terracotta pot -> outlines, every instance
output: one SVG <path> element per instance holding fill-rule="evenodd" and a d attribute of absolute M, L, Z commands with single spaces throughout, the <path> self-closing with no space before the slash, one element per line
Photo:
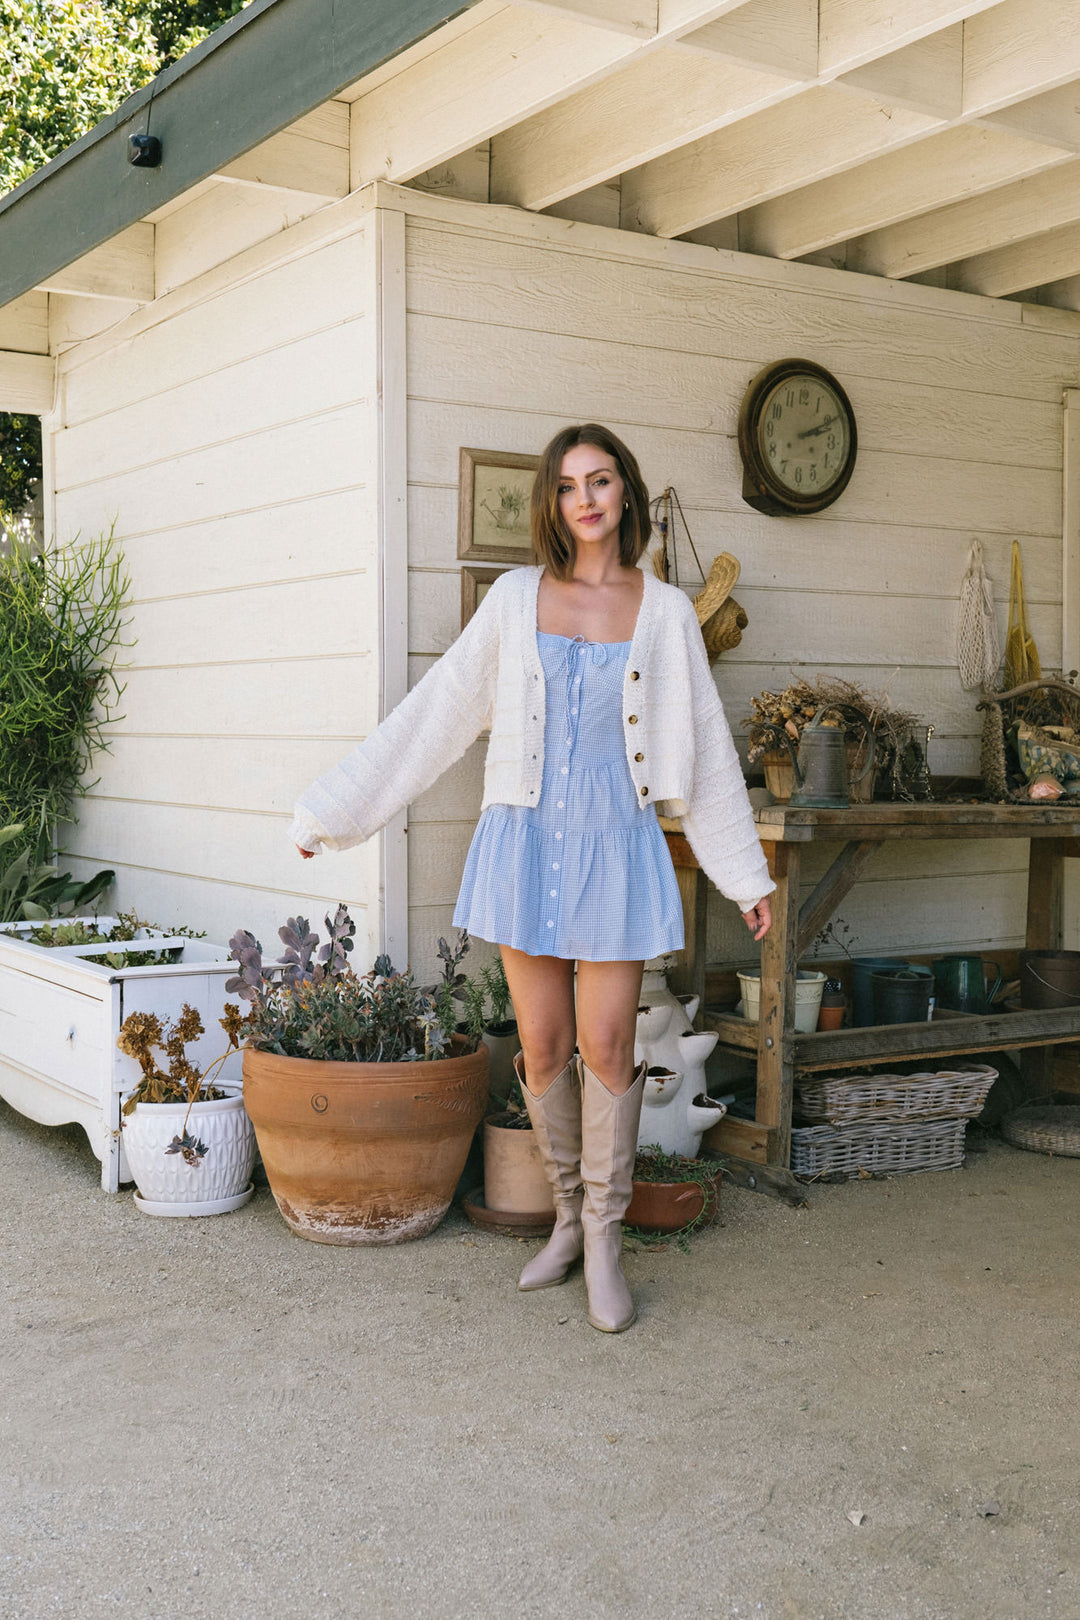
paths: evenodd
<path fill-rule="evenodd" d="M 543 1216 L 554 1213 L 553 1195 L 545 1174 L 533 1129 L 507 1128 L 499 1123 L 497 1117 L 485 1121 L 483 1129 L 484 1157 L 484 1203 L 488 1211 Z"/>
<path fill-rule="evenodd" d="M 671 1233 L 679 1231 L 697 1218 L 708 1200 L 705 1225 L 712 1222 L 718 1210 L 721 1172 L 718 1168 L 711 1188 L 705 1188 L 696 1181 L 670 1182 L 633 1181 L 631 1201 L 624 1216 L 625 1224 L 655 1233 Z"/>
<path fill-rule="evenodd" d="M 827 1005 L 823 1003 L 820 1008 L 816 1027 L 818 1031 L 832 1031 L 842 1028 L 846 1007 L 842 1001 L 839 1005 Z"/>
<path fill-rule="evenodd" d="M 476 1053 L 427 1062 L 369 1063 L 332 1062 L 290 1058 L 246 1048 L 243 1055 L 244 1101 L 253 1123 L 270 1186 L 285 1221 L 300 1236 L 324 1243 L 361 1245 L 403 1242 L 429 1234 L 447 1211 L 466 1160 L 471 1139 L 488 1103 L 488 1052 L 482 1045 Z"/>

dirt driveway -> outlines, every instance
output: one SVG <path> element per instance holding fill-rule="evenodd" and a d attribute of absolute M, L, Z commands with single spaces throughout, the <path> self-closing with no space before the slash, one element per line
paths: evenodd
<path fill-rule="evenodd" d="M 723 1225 L 676 1249 L 627 1256 L 641 1320 L 622 1337 L 603 1336 L 586 1325 L 581 1275 L 559 1289 L 519 1296 L 515 1273 L 533 1246 L 480 1234 L 454 1213 L 430 1239 L 391 1249 L 335 1250 L 291 1237 L 264 1187 L 241 1213 L 205 1221 L 154 1220 L 98 1190 L 93 1158 L 77 1129 L 42 1130 L 0 1105 L 3 1393 L 0 1612 L 5 1620 L 354 1620 L 482 1620 L 701 1615 L 756 1620 L 1076 1620 L 1080 1615 L 1079 1164 L 993 1145 L 956 1172 L 818 1188 L 801 1212 L 749 1191 L 724 1190 Z"/>

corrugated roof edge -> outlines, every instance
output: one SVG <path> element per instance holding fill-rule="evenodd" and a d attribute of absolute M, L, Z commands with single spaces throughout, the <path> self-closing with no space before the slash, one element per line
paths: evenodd
<path fill-rule="evenodd" d="M 470 7 L 477 0 L 367 0 L 344 8 L 337 0 L 256 0 L 0 201 L 0 308 L 7 304 L 314 109 Z M 162 140 L 162 163 L 154 169 L 132 167 L 127 160 L 128 135 L 149 132 Z"/>

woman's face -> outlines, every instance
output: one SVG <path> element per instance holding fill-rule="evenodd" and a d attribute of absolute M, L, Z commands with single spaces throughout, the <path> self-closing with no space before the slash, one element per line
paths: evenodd
<path fill-rule="evenodd" d="M 558 491 L 559 511 L 578 546 L 598 544 L 618 536 L 625 500 L 624 485 L 613 458 L 595 445 L 580 444 L 567 452 L 562 461 Z"/>

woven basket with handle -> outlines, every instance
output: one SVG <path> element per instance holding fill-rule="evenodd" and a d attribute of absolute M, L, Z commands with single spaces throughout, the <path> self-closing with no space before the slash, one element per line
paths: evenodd
<path fill-rule="evenodd" d="M 1055 677 L 1041 677 L 1000 692 L 985 692 L 978 706 L 984 713 L 981 755 L 981 772 L 985 786 L 994 799 L 1029 803 L 1028 786 L 1019 778 L 1018 763 L 1007 740 L 1009 730 L 1017 719 L 1037 711 L 1041 700 L 1052 700 L 1064 718 L 1080 729 L 1080 690 Z"/>

